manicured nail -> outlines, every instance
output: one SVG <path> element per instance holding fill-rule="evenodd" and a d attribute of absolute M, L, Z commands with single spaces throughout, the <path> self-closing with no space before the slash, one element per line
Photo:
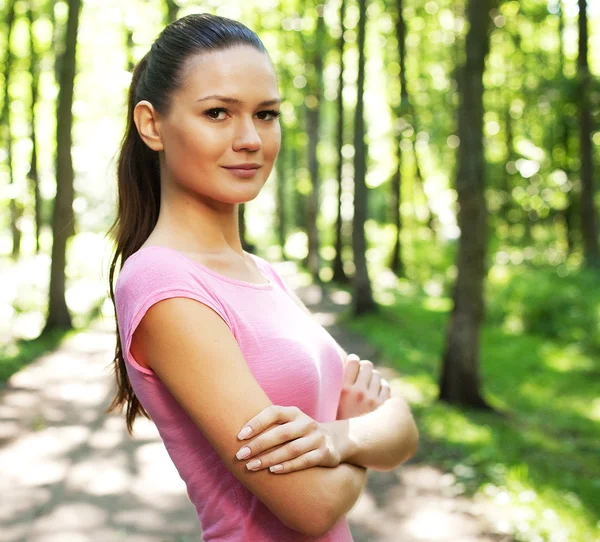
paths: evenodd
<path fill-rule="evenodd" d="M 252 428 L 248 426 L 247 426 L 243 428 L 238 435 L 238 439 L 242 440 L 248 437 L 252 432 Z"/>
<path fill-rule="evenodd" d="M 251 451 L 249 447 L 243 447 L 237 452 L 236 457 L 239 459 L 243 459 L 247 457 L 251 454 Z"/>
<path fill-rule="evenodd" d="M 246 465 L 249 470 L 253 470 L 261 466 L 261 461 L 259 460 L 255 460 L 251 461 Z"/>
<path fill-rule="evenodd" d="M 270 471 L 273 472 L 277 472 L 282 470 L 283 468 L 283 467 L 280 463 L 279 465 L 275 465 L 270 467 Z"/>

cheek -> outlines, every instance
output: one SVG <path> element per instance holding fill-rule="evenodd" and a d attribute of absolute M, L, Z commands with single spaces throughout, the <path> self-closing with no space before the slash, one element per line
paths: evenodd
<path fill-rule="evenodd" d="M 281 145 L 281 133 L 280 128 L 272 132 L 265 134 L 262 139 L 263 143 L 263 148 L 264 152 L 273 158 L 277 155 L 280 149 Z"/>
<path fill-rule="evenodd" d="M 205 169 L 212 166 L 217 162 L 223 151 L 224 142 L 212 132 L 196 127 L 194 129 L 182 130 L 170 134 L 169 144 L 165 153 L 168 166 L 182 170 L 199 167 Z"/>

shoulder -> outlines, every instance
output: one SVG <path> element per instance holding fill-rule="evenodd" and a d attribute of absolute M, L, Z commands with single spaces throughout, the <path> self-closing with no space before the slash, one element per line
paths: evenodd
<path fill-rule="evenodd" d="M 117 313 L 123 325 L 131 324 L 133 330 L 145 312 L 153 305 L 168 298 L 187 297 L 206 304 L 216 311 L 232 326 L 230 319 L 226 316 L 226 312 L 210 278 L 198 272 L 189 260 L 174 252 L 152 246 L 141 249 L 132 255 L 124 262 L 115 286 L 115 297 Z"/>
<path fill-rule="evenodd" d="M 118 277 L 115 288 L 115 295 L 120 297 L 125 296 L 138 296 L 148 292 L 172 288 L 182 289 L 193 288 L 195 283 L 192 268 L 185 258 L 179 258 L 176 254 L 167 252 L 158 247 L 151 246 L 143 248 L 134 253 L 124 262 Z"/>

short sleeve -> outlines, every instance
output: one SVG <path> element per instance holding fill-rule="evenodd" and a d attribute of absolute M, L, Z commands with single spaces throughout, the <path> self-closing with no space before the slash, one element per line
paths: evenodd
<path fill-rule="evenodd" d="M 181 297 L 193 299 L 207 306 L 220 316 L 234 334 L 234 328 L 225 308 L 211 289 L 209 280 L 204 280 L 185 259 L 174 256 L 166 256 L 162 251 L 153 251 L 151 246 L 138 253 L 135 253 L 127 259 L 120 272 L 115 287 L 115 300 L 119 332 L 124 359 L 132 366 L 140 372 L 151 375 L 155 374 L 152 370 L 141 366 L 133 357 L 130 350 L 133 335 L 143 317 L 151 306 L 165 299 Z"/>

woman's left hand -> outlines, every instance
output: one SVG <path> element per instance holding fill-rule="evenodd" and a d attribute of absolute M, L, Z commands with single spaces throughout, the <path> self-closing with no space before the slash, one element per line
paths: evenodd
<path fill-rule="evenodd" d="M 270 468 L 271 472 L 284 473 L 306 469 L 314 466 L 335 467 L 341 462 L 341 454 L 337 444 L 332 424 L 317 422 L 294 406 L 271 405 L 260 412 L 247 423 L 237 437 L 241 440 L 252 438 L 237 452 L 236 457 L 247 462 L 247 468 L 252 471 Z M 252 429 L 250 434 L 243 434 L 248 427 Z"/>

